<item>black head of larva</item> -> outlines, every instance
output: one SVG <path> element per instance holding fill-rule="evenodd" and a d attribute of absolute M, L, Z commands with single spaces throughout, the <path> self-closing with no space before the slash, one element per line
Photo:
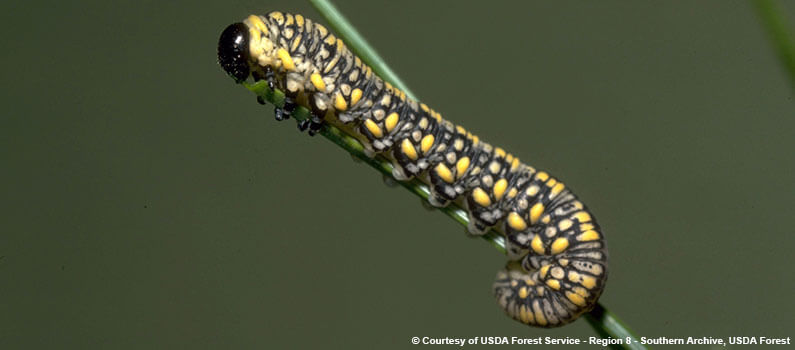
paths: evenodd
<path fill-rule="evenodd" d="M 219 63 L 228 74 L 235 79 L 237 83 L 241 83 L 248 78 L 250 71 L 248 63 L 249 57 L 249 29 L 244 23 L 234 23 L 226 28 L 222 33 L 219 40 L 218 51 L 218 57 Z"/>

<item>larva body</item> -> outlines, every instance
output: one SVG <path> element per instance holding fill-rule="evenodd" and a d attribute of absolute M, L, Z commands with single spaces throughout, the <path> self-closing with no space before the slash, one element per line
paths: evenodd
<path fill-rule="evenodd" d="M 250 16 L 242 22 L 230 25 L 222 34 L 219 44 L 219 63 L 237 82 L 266 79 L 297 103 L 311 109 L 315 115 L 310 131 L 324 122 L 337 126 L 359 139 L 372 154 L 381 154 L 394 163 L 394 175 L 399 181 L 417 177 L 430 186 L 432 205 L 443 206 L 452 201 L 462 204 L 470 216 L 470 233 L 479 235 L 494 227 L 505 234 L 509 260 L 504 269 L 498 272 L 493 289 L 499 304 L 511 317 L 526 324 L 542 327 L 555 327 L 571 322 L 595 305 L 604 288 L 607 276 L 607 248 L 599 226 L 588 210 L 561 182 L 544 172 L 522 163 L 499 147 L 493 147 L 461 127 L 444 120 L 441 115 L 424 104 L 408 98 L 405 93 L 383 81 L 326 28 L 299 15 L 273 12 L 263 16 Z M 277 117 L 290 111 L 277 110 Z"/>

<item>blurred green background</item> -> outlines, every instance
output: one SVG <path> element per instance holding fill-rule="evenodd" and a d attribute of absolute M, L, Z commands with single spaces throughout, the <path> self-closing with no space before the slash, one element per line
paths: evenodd
<path fill-rule="evenodd" d="M 427 212 L 409 192 L 384 186 L 378 174 L 321 138 L 298 134 L 293 121 L 276 123 L 272 109 L 257 105 L 254 96 L 228 78 L 216 64 L 216 40 L 225 26 L 255 12 L 294 11 L 324 23 L 307 3 L 296 1 L 108 1 L 47 2 L 3 3 L 2 93 L 0 251 L 0 346 L 4 348 L 396 348 L 410 347 L 410 337 L 542 336 L 587 338 L 596 335 L 584 320 L 555 330 L 529 328 L 506 318 L 491 296 L 492 279 L 506 259 L 481 239 L 466 239 L 463 229 L 440 213 Z M 417 94 L 446 117 L 562 179 L 593 209 L 606 233 L 611 254 L 609 283 L 601 301 L 641 336 L 794 336 L 795 312 L 793 270 L 795 174 L 795 107 L 792 88 L 750 3 L 738 1 L 656 2 L 443 2 L 345 1 L 337 5 Z M 788 1 L 782 9 L 792 24 L 795 5 Z"/>

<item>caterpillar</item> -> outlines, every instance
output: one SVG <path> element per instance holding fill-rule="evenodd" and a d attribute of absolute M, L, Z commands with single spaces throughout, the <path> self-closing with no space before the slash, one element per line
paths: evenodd
<path fill-rule="evenodd" d="M 266 80 L 270 88 L 283 90 L 287 98 L 284 106 L 275 110 L 276 120 L 286 120 L 297 105 L 301 105 L 312 111 L 312 117 L 299 123 L 298 128 L 314 134 L 326 123 L 338 127 L 361 142 L 370 156 L 381 155 L 394 165 L 393 176 L 400 181 L 418 178 L 430 187 L 429 203 L 440 208 L 454 201 L 466 209 L 470 220 L 468 231 L 473 235 L 481 235 L 494 226 L 505 236 L 508 263 L 497 275 L 492 289 L 497 301 L 509 316 L 525 324 L 541 327 L 556 327 L 569 323 L 593 308 L 604 289 L 607 277 L 607 249 L 603 234 L 593 215 L 562 182 L 543 171 L 522 163 L 517 157 L 480 139 L 462 127 L 451 123 L 425 104 L 407 97 L 406 93 L 380 78 L 325 27 L 302 16 L 279 12 L 271 12 L 263 16 L 251 15 L 241 22 L 229 25 L 220 36 L 218 50 L 219 65 L 237 82 Z"/>

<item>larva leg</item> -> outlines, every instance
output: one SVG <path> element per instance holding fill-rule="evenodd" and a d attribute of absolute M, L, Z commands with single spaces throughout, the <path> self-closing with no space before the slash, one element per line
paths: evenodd
<path fill-rule="evenodd" d="M 310 121 L 309 129 L 308 132 L 309 136 L 313 136 L 316 134 L 322 129 L 323 125 L 321 122 L 318 122 Z"/>
<path fill-rule="evenodd" d="M 277 83 L 275 74 L 271 66 L 266 66 L 265 69 L 265 78 L 267 81 L 268 86 L 271 90 L 275 90 L 276 89 L 276 85 Z"/>
<path fill-rule="evenodd" d="M 309 126 L 310 122 L 308 119 L 304 119 L 306 120 L 299 121 L 297 124 L 297 126 L 298 130 L 302 132 L 307 130 Z"/>
<path fill-rule="evenodd" d="M 298 122 L 298 128 L 300 132 L 307 131 L 308 136 L 313 136 L 319 132 L 322 129 L 323 125 L 322 121 L 318 120 L 315 115 L 311 115 L 309 118 Z"/>
<path fill-rule="evenodd" d="M 318 107 L 312 102 L 316 99 L 309 98 L 311 110 L 310 115 L 307 119 L 303 120 L 298 123 L 298 129 L 302 132 L 306 130 L 309 136 L 313 136 L 322 129 L 323 125 L 323 119 L 319 116 L 325 115 L 326 111 Z"/>
<path fill-rule="evenodd" d="M 324 122 L 322 116 L 326 115 L 327 110 L 321 106 L 320 107 L 317 103 L 319 93 L 316 93 L 309 97 L 309 104 L 311 108 L 311 115 L 309 119 L 307 119 L 308 123 L 307 126 L 309 135 L 313 136 L 323 128 Z"/>
<path fill-rule="evenodd" d="M 286 98 L 285 101 L 284 107 L 280 108 L 279 106 L 274 108 L 275 119 L 278 121 L 282 121 L 288 119 L 292 113 L 296 106 L 296 104 L 290 100 Z"/>
<path fill-rule="evenodd" d="M 274 90 L 278 87 L 281 88 L 281 87 L 276 78 L 276 76 L 271 66 L 267 66 L 263 68 L 264 74 L 257 71 L 253 72 L 252 75 L 255 81 L 266 79 L 269 89 Z M 285 103 L 283 108 L 275 107 L 274 112 L 276 121 L 282 121 L 288 119 L 296 107 L 297 105 L 293 97 L 285 96 Z M 256 100 L 261 104 L 265 104 L 261 97 L 259 95 Z"/>
<path fill-rule="evenodd" d="M 288 119 L 292 114 L 297 106 L 296 99 L 297 93 L 290 93 L 289 91 L 285 91 L 285 95 L 284 104 L 282 108 L 275 108 L 275 117 L 277 121 L 282 121 Z"/>

